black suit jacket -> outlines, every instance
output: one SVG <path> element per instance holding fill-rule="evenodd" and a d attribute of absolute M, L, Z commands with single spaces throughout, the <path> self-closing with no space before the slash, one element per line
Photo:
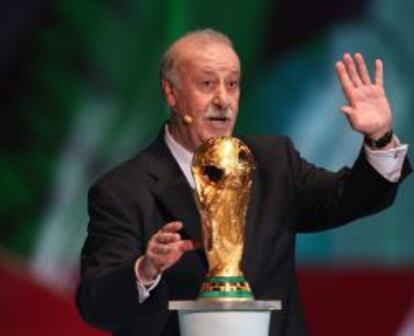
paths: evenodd
<path fill-rule="evenodd" d="M 81 281 L 77 293 L 77 304 L 82 317 L 89 323 L 97 327 L 113 331 L 115 335 L 179 335 L 176 313 L 167 311 L 168 300 L 196 299 L 207 266 L 206 259 L 201 249 L 186 253 L 176 264 L 162 275 L 161 281 L 144 303 L 139 304 L 134 269 L 135 260 L 145 252 L 146 244 L 151 236 L 169 221 L 178 220 L 184 223 L 183 235 L 200 241 L 200 220 L 190 187 L 180 169 L 160 135 L 152 145 L 105 175 L 89 191 L 89 216 L 88 234 L 81 256 Z M 306 330 L 300 304 L 295 276 L 295 233 L 323 230 L 344 224 L 356 218 L 376 212 L 390 205 L 394 200 L 399 183 L 391 183 L 384 179 L 369 165 L 361 152 L 352 169 L 344 168 L 335 174 L 316 167 L 302 159 L 287 138 L 272 136 L 258 136 L 242 138 L 251 149 L 257 163 L 257 169 L 254 174 L 251 198 L 246 220 L 245 248 L 241 265 L 256 298 L 262 300 L 282 299 L 283 310 L 272 314 L 270 335 L 306 335 Z M 410 164 L 405 160 L 401 181 L 411 171 Z"/>

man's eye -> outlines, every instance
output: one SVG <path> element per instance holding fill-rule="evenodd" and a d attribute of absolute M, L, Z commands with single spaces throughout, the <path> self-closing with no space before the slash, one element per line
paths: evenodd
<path fill-rule="evenodd" d="M 202 81 L 202 86 L 206 88 L 212 87 L 213 86 L 213 82 L 209 80 L 204 80 L 206 81 Z"/>
<path fill-rule="evenodd" d="M 238 87 L 239 86 L 239 82 L 237 81 L 229 81 L 228 83 L 228 87 L 232 89 L 234 89 Z"/>

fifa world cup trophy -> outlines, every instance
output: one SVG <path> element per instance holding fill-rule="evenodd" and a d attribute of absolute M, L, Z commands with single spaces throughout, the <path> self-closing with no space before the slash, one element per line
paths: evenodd
<path fill-rule="evenodd" d="M 201 216 L 203 244 L 207 257 L 209 268 L 201 288 L 199 298 L 232 301 L 253 300 L 253 295 L 240 267 L 243 251 L 245 220 L 247 209 L 249 203 L 253 172 L 255 168 L 254 159 L 248 147 L 238 139 L 233 137 L 216 137 L 210 139 L 201 145 L 194 156 L 192 170 L 196 185 L 195 196 L 197 205 Z"/>

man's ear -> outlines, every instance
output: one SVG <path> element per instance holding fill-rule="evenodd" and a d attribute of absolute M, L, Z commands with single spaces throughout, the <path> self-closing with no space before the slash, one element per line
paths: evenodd
<path fill-rule="evenodd" d="M 173 88 L 172 84 L 167 80 L 163 79 L 162 82 L 162 86 L 164 94 L 165 95 L 168 106 L 172 109 L 175 107 L 176 103 L 176 99 L 174 95 Z"/>

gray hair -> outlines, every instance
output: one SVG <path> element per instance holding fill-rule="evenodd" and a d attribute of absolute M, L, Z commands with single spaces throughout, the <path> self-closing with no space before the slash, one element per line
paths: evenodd
<path fill-rule="evenodd" d="M 186 39 L 190 39 L 196 41 L 203 44 L 215 42 L 222 43 L 232 48 L 233 48 L 233 44 L 231 40 L 224 34 L 208 27 L 207 29 L 201 29 L 192 31 L 185 34 L 173 43 L 167 50 L 164 54 L 161 61 L 160 68 L 160 81 L 162 84 L 162 80 L 167 80 L 174 85 L 179 85 L 179 76 L 176 69 L 174 62 L 174 57 L 173 48 L 176 43 L 182 40 Z"/>

